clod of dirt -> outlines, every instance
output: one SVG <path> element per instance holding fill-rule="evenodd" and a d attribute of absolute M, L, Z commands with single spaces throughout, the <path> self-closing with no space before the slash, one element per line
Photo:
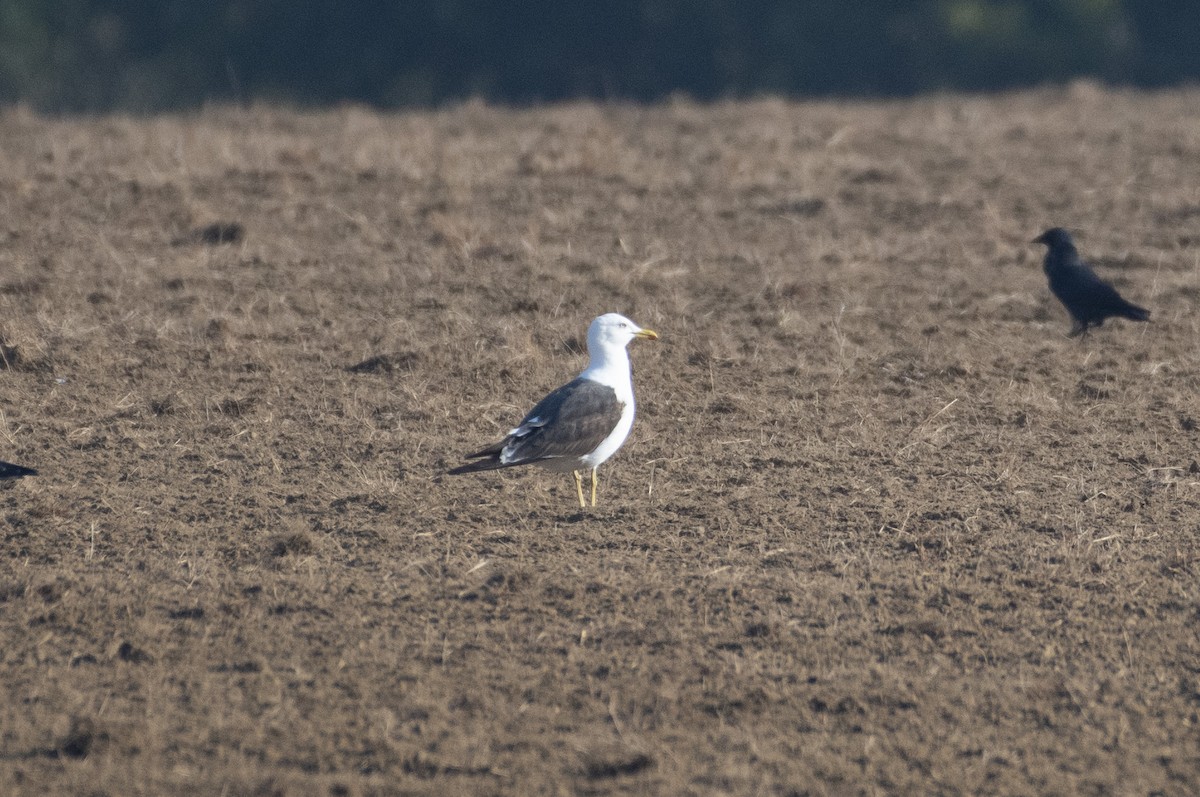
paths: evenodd
<path fill-rule="evenodd" d="M 650 756 L 644 753 L 624 750 L 606 750 L 583 755 L 582 770 L 584 776 L 592 780 L 607 779 L 636 774 L 652 766 L 654 762 Z"/>
<path fill-rule="evenodd" d="M 350 373 L 380 373 L 389 374 L 399 371 L 411 371 L 420 361 L 420 355 L 414 352 L 400 352 L 377 355 L 345 368 Z"/>
<path fill-rule="evenodd" d="M 762 214 L 793 215 L 808 218 L 818 215 L 826 208 L 826 202 L 820 198 L 810 197 L 804 197 L 780 201 L 768 201 L 760 204 L 755 208 Z"/>
<path fill-rule="evenodd" d="M 0 370 L 5 369 L 14 369 L 19 367 L 22 363 L 23 359 L 18 347 L 10 344 L 0 336 Z"/>
<path fill-rule="evenodd" d="M 738 413 L 740 408 L 736 401 L 727 397 L 721 397 L 716 399 L 709 404 L 707 409 L 709 413 L 722 415 Z"/>
<path fill-rule="evenodd" d="M 244 238 L 245 230 L 242 224 L 235 222 L 217 222 L 194 229 L 187 234 L 173 240 L 172 244 L 176 246 L 192 244 L 215 245 L 240 242 Z"/>
<path fill-rule="evenodd" d="M 75 759 L 85 758 L 93 748 L 96 742 L 107 737 L 102 733 L 98 732 L 94 722 L 88 718 L 73 717 L 68 731 L 51 752 L 55 757 L 60 756 Z"/>
<path fill-rule="evenodd" d="M 262 672 L 263 667 L 260 662 L 247 660 L 236 662 L 220 664 L 213 668 L 213 672 L 223 673 L 230 672 L 234 673 L 247 674 Z"/>
<path fill-rule="evenodd" d="M 315 547 L 310 535 L 302 531 L 296 531 L 279 534 L 271 538 L 269 548 L 271 555 L 275 557 L 280 558 L 290 555 L 307 555 L 314 552 Z"/>
<path fill-rule="evenodd" d="M 66 581 L 58 580 L 38 586 L 35 591 L 40 598 L 46 603 L 54 603 L 61 600 L 67 589 Z"/>
<path fill-rule="evenodd" d="M 255 397 L 247 396 L 239 398 L 230 396 L 219 400 L 206 401 L 206 409 L 230 417 L 242 417 L 251 411 L 256 403 Z"/>
<path fill-rule="evenodd" d="M 482 600 L 493 603 L 497 600 L 496 593 L 507 586 L 510 588 L 514 586 L 514 582 L 520 582 L 524 580 L 521 576 L 513 579 L 506 573 L 494 568 L 487 568 L 486 575 L 478 583 L 459 592 L 458 597 L 462 600 L 467 601 Z"/>
<path fill-rule="evenodd" d="M 1080 382 L 1077 389 L 1079 395 L 1083 398 L 1093 400 L 1103 400 L 1111 397 L 1111 391 L 1105 388 L 1084 382 Z"/>
<path fill-rule="evenodd" d="M 285 789 L 279 785 L 274 778 L 267 778 L 251 790 L 250 794 L 254 797 L 284 797 L 287 793 Z"/>
<path fill-rule="evenodd" d="M 10 600 L 22 598 L 26 593 L 26 589 L 24 585 L 16 582 L 5 582 L 0 584 L 0 603 L 4 603 Z"/>
<path fill-rule="evenodd" d="M 540 311 L 540 305 L 537 300 L 526 297 L 521 297 L 516 299 L 510 304 L 510 313 L 536 313 Z"/>
<path fill-rule="evenodd" d="M 202 619 L 205 614 L 203 607 L 192 607 L 170 611 L 168 615 L 170 619 Z"/>
<path fill-rule="evenodd" d="M 418 778 L 426 779 L 434 777 L 439 773 L 440 767 L 427 756 L 419 752 L 417 752 L 404 759 L 401 765 L 403 771 Z"/>
<path fill-rule="evenodd" d="M 765 623 L 752 623 L 747 626 L 746 631 L 746 636 L 753 638 L 760 638 L 769 636 L 771 632 L 771 627 Z"/>
<path fill-rule="evenodd" d="M 31 279 L 7 283 L 0 286 L 0 295 L 19 296 L 31 296 L 40 293 L 46 284 L 46 280 L 41 278 Z"/>
<path fill-rule="evenodd" d="M 156 416 L 172 415 L 176 409 L 176 401 L 177 397 L 174 395 L 169 395 L 161 397 L 149 399 L 148 403 L 150 411 Z"/>
<path fill-rule="evenodd" d="M 149 653 L 142 649 L 137 647 L 128 641 L 122 641 L 117 648 L 115 654 L 117 658 L 128 663 L 137 664 L 149 663 L 153 661 L 153 657 Z"/>

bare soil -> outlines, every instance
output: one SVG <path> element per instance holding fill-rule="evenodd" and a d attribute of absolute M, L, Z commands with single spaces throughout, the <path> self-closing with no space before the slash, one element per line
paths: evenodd
<path fill-rule="evenodd" d="M 758 102 L 506 109 L 477 105 L 387 116 L 364 110 L 211 109 L 184 116 L 55 119 L 13 108 L 0 114 L 0 456 L 42 472 L 0 489 L 0 789 L 4 795 L 301 794 L 1190 795 L 1200 790 L 1200 89 L 1145 95 L 1084 85 L 994 97 L 941 96 L 900 102 Z M 627 446 L 603 469 L 599 508 L 580 512 L 570 478 L 535 470 L 447 478 L 461 456 L 509 429 L 538 398 L 579 371 L 587 322 L 616 310 L 663 335 L 632 346 L 640 413 Z M 1033 237 L 1053 224 L 1075 229 L 1081 250 L 1130 300 L 1153 309 L 1152 324 L 1116 321 L 1078 341 L 1046 286 Z"/>

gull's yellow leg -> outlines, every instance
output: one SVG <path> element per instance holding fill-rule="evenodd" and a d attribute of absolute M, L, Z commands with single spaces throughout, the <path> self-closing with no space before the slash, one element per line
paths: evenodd
<path fill-rule="evenodd" d="M 597 497 L 597 468 L 593 468 L 591 471 L 591 505 L 594 509 L 596 505 Z"/>
<path fill-rule="evenodd" d="M 579 502 L 581 508 L 586 508 L 586 505 L 583 492 L 582 481 L 582 476 L 579 470 L 573 470 L 572 472 L 577 490 Z"/>

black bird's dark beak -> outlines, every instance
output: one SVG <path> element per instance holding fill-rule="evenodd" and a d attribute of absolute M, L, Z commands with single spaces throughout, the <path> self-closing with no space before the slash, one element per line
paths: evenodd
<path fill-rule="evenodd" d="M 1031 244 L 1046 244 L 1046 237 L 1045 233 L 1044 233 L 1033 239 L 1032 238 Z"/>

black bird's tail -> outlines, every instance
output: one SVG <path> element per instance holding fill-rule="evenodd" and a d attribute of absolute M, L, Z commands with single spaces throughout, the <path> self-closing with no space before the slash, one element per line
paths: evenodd
<path fill-rule="evenodd" d="M 1144 322 L 1149 321 L 1151 311 L 1133 304 L 1123 299 L 1123 306 L 1119 308 L 1119 315 L 1123 317 L 1131 320 Z"/>
<path fill-rule="evenodd" d="M 21 477 L 37 475 L 37 471 L 34 469 L 6 462 L 0 461 L 0 479 L 21 478 Z"/>

